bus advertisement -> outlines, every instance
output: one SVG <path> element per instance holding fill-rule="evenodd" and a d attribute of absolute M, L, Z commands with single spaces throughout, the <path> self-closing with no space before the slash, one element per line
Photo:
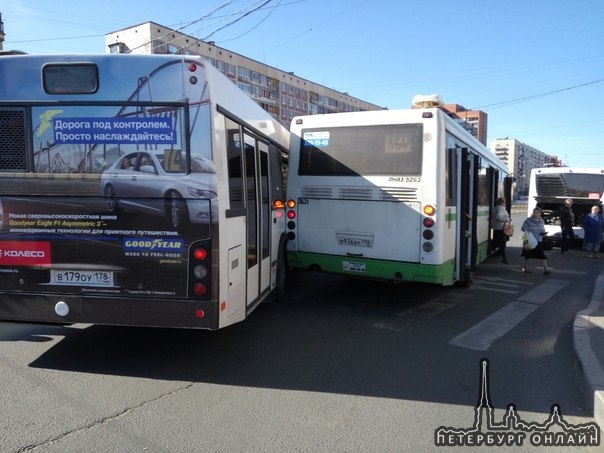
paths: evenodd
<path fill-rule="evenodd" d="M 135 55 L 19 56 L 0 56 L 0 219 L 0 320 L 47 323 L 82 323 L 217 329 L 243 320 L 261 302 L 279 290 L 279 253 L 284 247 L 283 193 L 280 157 L 289 145 L 289 133 L 227 78 L 200 57 Z"/>

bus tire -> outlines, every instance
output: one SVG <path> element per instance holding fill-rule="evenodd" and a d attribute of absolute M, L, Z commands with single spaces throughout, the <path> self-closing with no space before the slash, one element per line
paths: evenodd
<path fill-rule="evenodd" d="M 285 237 L 280 242 L 277 259 L 276 269 L 275 286 L 271 295 L 267 300 L 271 303 L 280 302 L 284 300 L 286 290 L 288 275 L 288 271 L 285 247 Z"/>
<path fill-rule="evenodd" d="M 473 282 L 474 278 L 474 271 L 468 269 L 463 273 L 463 277 L 462 279 L 455 282 L 454 286 L 462 288 L 466 288 L 470 287 Z"/>

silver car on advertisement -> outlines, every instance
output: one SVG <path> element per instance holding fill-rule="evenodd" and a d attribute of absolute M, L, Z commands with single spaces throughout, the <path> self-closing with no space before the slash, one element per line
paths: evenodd
<path fill-rule="evenodd" d="M 169 220 L 173 228 L 178 230 L 192 223 L 207 223 L 216 222 L 216 178 L 215 165 L 210 159 L 197 154 L 191 155 L 191 172 L 187 174 L 183 156 L 178 152 L 169 150 L 165 151 L 143 151 L 131 152 L 119 158 L 101 174 L 101 192 L 107 199 L 107 207 L 110 213 L 116 213 L 120 211 L 141 212 L 164 216 Z"/>

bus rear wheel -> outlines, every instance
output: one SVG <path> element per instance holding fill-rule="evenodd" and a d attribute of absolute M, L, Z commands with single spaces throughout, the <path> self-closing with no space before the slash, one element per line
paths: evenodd
<path fill-rule="evenodd" d="M 462 278 L 454 283 L 454 286 L 462 288 L 467 288 L 471 286 L 474 280 L 475 275 L 474 271 L 470 269 L 466 269 L 462 274 Z"/>

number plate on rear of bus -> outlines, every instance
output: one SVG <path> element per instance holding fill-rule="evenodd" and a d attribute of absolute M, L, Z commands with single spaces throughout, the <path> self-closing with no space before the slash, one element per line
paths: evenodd
<path fill-rule="evenodd" d="M 337 240 L 339 245 L 341 246 L 362 247 L 369 248 L 373 247 L 374 238 L 373 235 L 351 235 L 339 233 L 336 233 Z"/>
<path fill-rule="evenodd" d="M 363 263 L 357 263 L 353 262 L 343 261 L 342 263 L 342 267 L 344 271 L 349 271 L 363 273 L 365 272 L 365 264 Z"/>
<path fill-rule="evenodd" d="M 50 284 L 74 286 L 92 286 L 109 287 L 113 286 L 113 272 L 107 271 L 85 271 L 63 270 L 51 270 Z"/>

